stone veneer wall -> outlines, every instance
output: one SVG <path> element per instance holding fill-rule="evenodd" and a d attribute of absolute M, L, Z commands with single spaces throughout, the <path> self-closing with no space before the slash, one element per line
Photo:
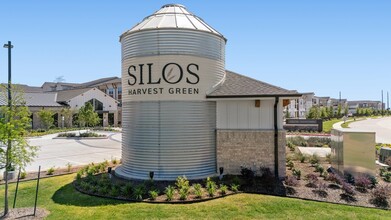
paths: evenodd
<path fill-rule="evenodd" d="M 224 167 L 224 174 L 240 174 L 240 167 L 242 166 L 250 168 L 257 171 L 259 174 L 259 167 L 264 166 L 269 167 L 274 174 L 274 130 L 231 129 L 231 130 L 217 129 L 217 167 Z M 279 174 L 280 178 L 285 177 L 285 156 L 286 134 L 285 130 L 280 130 L 278 135 L 279 147 L 278 153 L 279 167 Z"/>

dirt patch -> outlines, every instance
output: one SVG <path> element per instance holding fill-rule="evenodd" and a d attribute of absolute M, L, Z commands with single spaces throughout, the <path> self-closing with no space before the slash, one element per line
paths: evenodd
<path fill-rule="evenodd" d="M 39 208 L 36 209 L 36 213 L 35 217 L 33 214 L 34 212 L 34 208 L 18 208 L 14 209 L 10 209 L 8 215 L 5 217 L 0 218 L 1 219 L 6 219 L 4 220 L 13 219 L 30 220 L 34 220 L 43 219 L 47 216 L 48 216 L 50 212 L 49 211 L 45 209 Z M 1 216 L 3 216 L 3 213 L 1 213 Z"/>

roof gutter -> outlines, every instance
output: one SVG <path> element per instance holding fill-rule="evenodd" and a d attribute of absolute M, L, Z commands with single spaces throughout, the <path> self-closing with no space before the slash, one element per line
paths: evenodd
<path fill-rule="evenodd" d="M 266 97 L 271 98 L 290 97 L 294 98 L 295 97 L 302 97 L 303 94 L 283 94 L 279 95 L 273 94 L 269 94 L 271 95 L 215 95 L 205 97 L 208 98 L 259 98 Z"/>
<path fill-rule="evenodd" d="M 274 166 L 275 174 L 275 178 L 279 178 L 279 171 L 278 158 L 278 144 L 279 146 L 278 137 L 278 111 L 279 97 L 277 96 L 275 96 L 274 111 L 274 162 L 275 162 Z"/>

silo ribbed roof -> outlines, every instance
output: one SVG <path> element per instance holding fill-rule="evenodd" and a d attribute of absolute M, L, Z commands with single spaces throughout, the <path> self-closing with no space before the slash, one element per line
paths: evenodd
<path fill-rule="evenodd" d="M 187 10 L 185 6 L 178 4 L 166 4 L 157 11 L 151 15 L 144 18 L 141 22 L 137 24 L 129 30 L 122 34 L 122 36 L 134 32 L 143 30 L 168 28 L 189 29 L 203 31 L 212 33 L 222 37 L 225 39 L 223 35 L 218 32 L 199 17 L 193 14 Z"/>

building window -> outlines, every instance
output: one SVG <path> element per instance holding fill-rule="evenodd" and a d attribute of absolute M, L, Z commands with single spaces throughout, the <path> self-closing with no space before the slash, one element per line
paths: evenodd
<path fill-rule="evenodd" d="M 114 88 L 109 88 L 108 90 L 108 94 L 110 97 L 114 98 Z"/>
<path fill-rule="evenodd" d="M 96 99 L 92 99 L 87 102 L 91 103 L 94 108 L 95 111 L 99 111 L 103 110 L 103 103 Z"/>
<path fill-rule="evenodd" d="M 121 100 L 122 98 L 122 87 L 118 87 L 118 100 Z"/>

